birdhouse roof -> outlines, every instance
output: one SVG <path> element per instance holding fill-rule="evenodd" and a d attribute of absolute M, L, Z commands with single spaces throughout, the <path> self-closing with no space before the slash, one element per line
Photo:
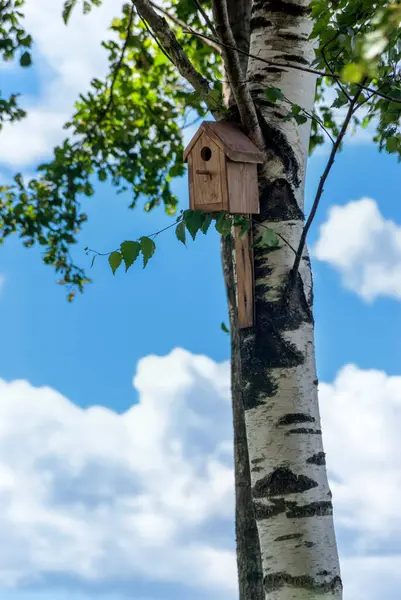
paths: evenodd
<path fill-rule="evenodd" d="M 184 151 L 184 160 L 186 163 L 188 155 L 192 150 L 199 138 L 204 133 L 211 139 L 230 160 L 235 162 L 256 163 L 263 163 L 265 159 L 264 155 L 239 127 L 241 126 L 230 123 L 221 123 L 210 121 L 204 121 L 201 125 Z"/>

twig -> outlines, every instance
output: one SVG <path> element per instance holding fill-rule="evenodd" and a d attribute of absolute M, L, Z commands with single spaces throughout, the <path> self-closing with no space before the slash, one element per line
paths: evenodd
<path fill-rule="evenodd" d="M 286 238 L 278 232 L 274 230 L 274 233 L 293 251 L 296 256 L 297 252 L 294 247 L 290 244 Z M 261 227 L 267 230 L 271 230 L 272 229 L 262 223 L 254 219 L 251 219 L 252 223 L 253 223 L 257 226 Z"/>
<path fill-rule="evenodd" d="M 290 275 L 289 285 L 287 295 L 294 288 L 308 233 L 318 208 L 319 203 L 324 190 L 324 185 L 334 163 L 336 154 L 341 143 L 345 135 L 354 112 L 354 108 L 361 93 L 360 89 L 351 101 L 343 124 L 331 151 L 326 167 L 321 177 L 311 211 L 302 232 L 294 263 Z"/>
<path fill-rule="evenodd" d="M 256 109 L 241 67 L 238 53 L 232 50 L 235 48 L 235 42 L 230 23 L 229 18 L 226 0 L 213 0 L 213 13 L 216 26 L 217 35 L 223 44 L 223 53 L 226 70 L 235 102 L 237 106 L 241 120 L 242 125 L 249 136 L 261 151 L 263 151 L 264 145 L 263 137 L 258 120 Z"/>
<path fill-rule="evenodd" d="M 337 32 L 335 36 L 323 45 L 321 51 L 324 61 L 332 76 L 336 75 L 335 74 L 334 71 L 331 67 L 325 55 L 325 50 L 328 46 L 331 43 L 338 37 L 339 33 Z M 340 81 L 337 81 L 341 91 L 345 95 L 349 102 L 353 101 L 352 100 L 352 99 L 348 93 L 342 85 Z"/>
<path fill-rule="evenodd" d="M 292 63 L 284 63 L 268 60 L 251 53 L 245 51 L 235 46 L 227 46 L 241 54 L 242 54 L 271 66 L 272 66 L 296 70 L 309 73 L 323 77 L 331 78 L 338 82 L 340 80 L 341 82 L 341 76 L 328 72 L 322 71 L 308 67 L 299 65 Z M 362 90 L 370 92 L 384 99 L 401 104 L 401 99 L 390 96 L 363 84 L 357 82 L 355 85 Z M 226 46 L 228 45 L 216 39 L 201 33 L 195 34 L 208 39 L 209 39 L 222 46 Z M 192 33 L 187 28 L 186 33 Z"/>
<path fill-rule="evenodd" d="M 154 2 L 150 0 L 150 4 L 159 12 L 175 23 L 183 29 L 191 31 L 194 35 L 198 36 L 198 32 L 190 26 L 180 19 L 174 15 L 173 15 L 163 8 L 158 5 Z M 221 54 L 221 47 L 217 44 L 211 40 L 203 39 L 204 43 L 205 43 L 215 50 L 217 53 Z"/>
<path fill-rule="evenodd" d="M 198 10 L 202 16 L 205 21 L 205 22 L 213 34 L 217 37 L 216 31 L 213 24 L 210 19 L 206 12 L 202 6 L 200 0 L 194 0 L 195 5 L 196 5 Z"/>
<path fill-rule="evenodd" d="M 188 81 L 200 96 L 214 116 L 219 120 L 220 112 L 216 107 L 216 103 L 213 99 L 212 90 L 207 79 L 202 76 L 195 68 L 179 43 L 174 33 L 168 25 L 166 20 L 155 11 L 149 0 L 130 0 L 135 7 L 140 15 L 148 24 L 167 54 L 170 56 L 172 62 L 178 70 L 182 77 Z"/>
<path fill-rule="evenodd" d="M 130 39 L 130 35 L 134 17 L 134 10 L 135 9 L 131 8 L 130 13 L 127 31 L 126 39 L 123 45 L 119 59 L 115 70 L 113 76 L 110 88 L 109 89 L 109 99 L 107 105 L 101 113 L 97 120 L 97 125 L 99 125 L 103 120 L 111 107 L 113 103 L 114 97 L 113 99 L 114 88 L 121 68 L 123 64 L 126 50 Z"/>

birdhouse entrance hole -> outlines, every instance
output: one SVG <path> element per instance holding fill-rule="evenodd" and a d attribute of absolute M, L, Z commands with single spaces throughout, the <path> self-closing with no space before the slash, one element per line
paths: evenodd
<path fill-rule="evenodd" d="M 201 158 L 206 162 L 210 160 L 212 156 L 212 151 L 210 147 L 206 146 L 204 146 L 201 150 Z"/>

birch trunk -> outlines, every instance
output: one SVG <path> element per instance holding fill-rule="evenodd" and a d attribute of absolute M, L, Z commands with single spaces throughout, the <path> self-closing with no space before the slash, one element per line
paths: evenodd
<path fill-rule="evenodd" d="M 310 111 L 313 106 L 315 83 L 313 76 L 301 71 L 279 69 L 250 58 L 247 76 L 257 107 L 268 155 L 267 178 L 265 173 L 260 182 L 261 213 L 254 232 L 255 237 L 262 235 L 264 225 L 275 230 L 287 241 L 277 250 L 256 248 L 254 257 L 256 308 L 256 324 L 254 328 L 238 331 L 233 337 L 233 370 L 240 361 L 242 394 L 245 410 L 247 442 L 251 467 L 252 494 L 260 545 L 265 596 L 270 600 L 307 600 L 327 598 L 338 600 L 342 599 L 342 588 L 333 523 L 331 496 L 327 479 L 319 415 L 314 349 L 313 299 L 310 261 L 305 251 L 295 289 L 289 296 L 286 292 L 294 255 L 303 227 L 304 183 L 310 127 L 310 122 L 300 127 L 293 121 L 282 121 L 283 107 L 269 105 L 264 94 L 265 87 L 278 87 L 293 102 Z M 252 13 L 250 53 L 262 58 L 308 65 L 313 58 L 313 45 L 308 39 L 311 28 L 308 0 L 254 0 Z"/>

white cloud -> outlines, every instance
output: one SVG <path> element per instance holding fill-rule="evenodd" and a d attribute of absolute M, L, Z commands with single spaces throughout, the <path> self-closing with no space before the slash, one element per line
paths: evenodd
<path fill-rule="evenodd" d="M 61 15 L 64 0 L 25 0 L 24 9 L 26 30 L 30 32 L 34 39 L 34 68 L 40 84 L 39 96 L 31 97 L 24 96 L 20 102 L 28 112 L 27 118 L 11 125 L 5 124 L 0 137 L 0 161 L 12 168 L 19 168 L 31 165 L 49 155 L 54 145 L 60 142 L 65 134 L 61 128 L 72 113 L 74 104 L 80 94 L 87 89 L 92 77 L 101 76 L 106 72 L 107 62 L 106 50 L 101 45 L 101 41 L 113 36 L 107 30 L 113 17 L 118 16 L 120 11 L 120 2 L 112 0 L 104 0 L 101 7 L 93 9 L 92 14 L 84 15 L 79 4 L 73 13 L 68 26 L 64 25 Z M 10 67 L 2 75 L 6 77 Z"/>
<path fill-rule="evenodd" d="M 384 372 L 373 370 L 362 370 L 352 364 L 340 370 L 332 384 L 321 383 L 320 388 L 320 401 L 324 442 L 333 497 L 337 531 L 341 544 L 341 562 L 346 600 L 398 600 L 401 583 L 401 517 L 399 509 L 399 495 L 401 487 L 401 450 L 399 434 L 401 426 L 401 376 L 389 376 Z"/>
<path fill-rule="evenodd" d="M 3 276 L 0 272 L 0 295 L 1 293 L 5 283 L 5 279 L 4 274 Z"/>
<path fill-rule="evenodd" d="M 0 585 L 26 589 L 41 582 L 48 587 L 58 576 L 74 581 L 77 589 L 90 594 L 91 586 L 107 585 L 116 590 L 139 579 L 190 586 L 189 597 L 198 590 L 233 599 L 237 593 L 233 540 L 233 477 L 231 459 L 232 442 L 228 366 L 178 349 L 164 357 L 148 356 L 140 361 L 134 381 L 141 401 L 121 416 L 100 406 L 82 410 L 51 388 L 35 388 L 25 381 L 0 382 L 0 538 L 8 542 L 0 548 Z M 401 378 L 377 371 L 365 371 L 347 364 L 331 384 L 321 383 L 320 391 L 323 431 L 341 549 L 346 600 L 396 600 L 401 582 L 401 520 L 398 503 L 401 476 L 399 436 L 401 425 Z"/>
<path fill-rule="evenodd" d="M 369 198 L 363 198 L 357 201 L 350 202 L 343 206 L 334 206 L 330 208 L 327 220 L 320 228 L 319 237 L 313 252 L 317 259 L 328 263 L 340 272 L 344 286 L 360 295 L 363 299 L 369 302 L 380 296 L 387 296 L 401 300 L 401 226 L 383 217 L 375 201 Z"/>
<path fill-rule="evenodd" d="M 398 498 L 401 487 L 401 473 L 399 433 L 401 424 L 401 376 L 389 376 L 384 372 L 373 370 L 362 370 L 353 365 L 347 365 L 340 371 L 332 384 L 323 383 L 320 387 L 320 398 L 325 446 L 328 456 L 328 464 L 338 523 L 358 534 L 358 544 L 366 544 L 370 547 L 386 542 L 394 533 L 398 537 L 401 532 L 401 520 Z"/>
<path fill-rule="evenodd" d="M 231 530 L 233 507 L 233 477 L 230 448 L 231 428 L 227 364 L 218 365 L 207 358 L 176 350 L 164 358 L 148 357 L 140 361 L 134 382 L 140 394 L 140 403 L 121 415 L 100 407 L 81 410 L 51 388 L 35 388 L 25 381 L 0 382 L 0 538 L 7 541 L 7 547 L 0 551 L 0 584 L 12 586 L 59 576 L 66 576 L 92 583 L 130 580 L 141 577 L 164 581 L 187 583 L 197 588 L 213 589 L 220 594 L 234 592 L 236 587 L 235 562 L 231 543 L 218 543 L 205 533 L 205 527 L 218 523 L 218 531 Z"/>

